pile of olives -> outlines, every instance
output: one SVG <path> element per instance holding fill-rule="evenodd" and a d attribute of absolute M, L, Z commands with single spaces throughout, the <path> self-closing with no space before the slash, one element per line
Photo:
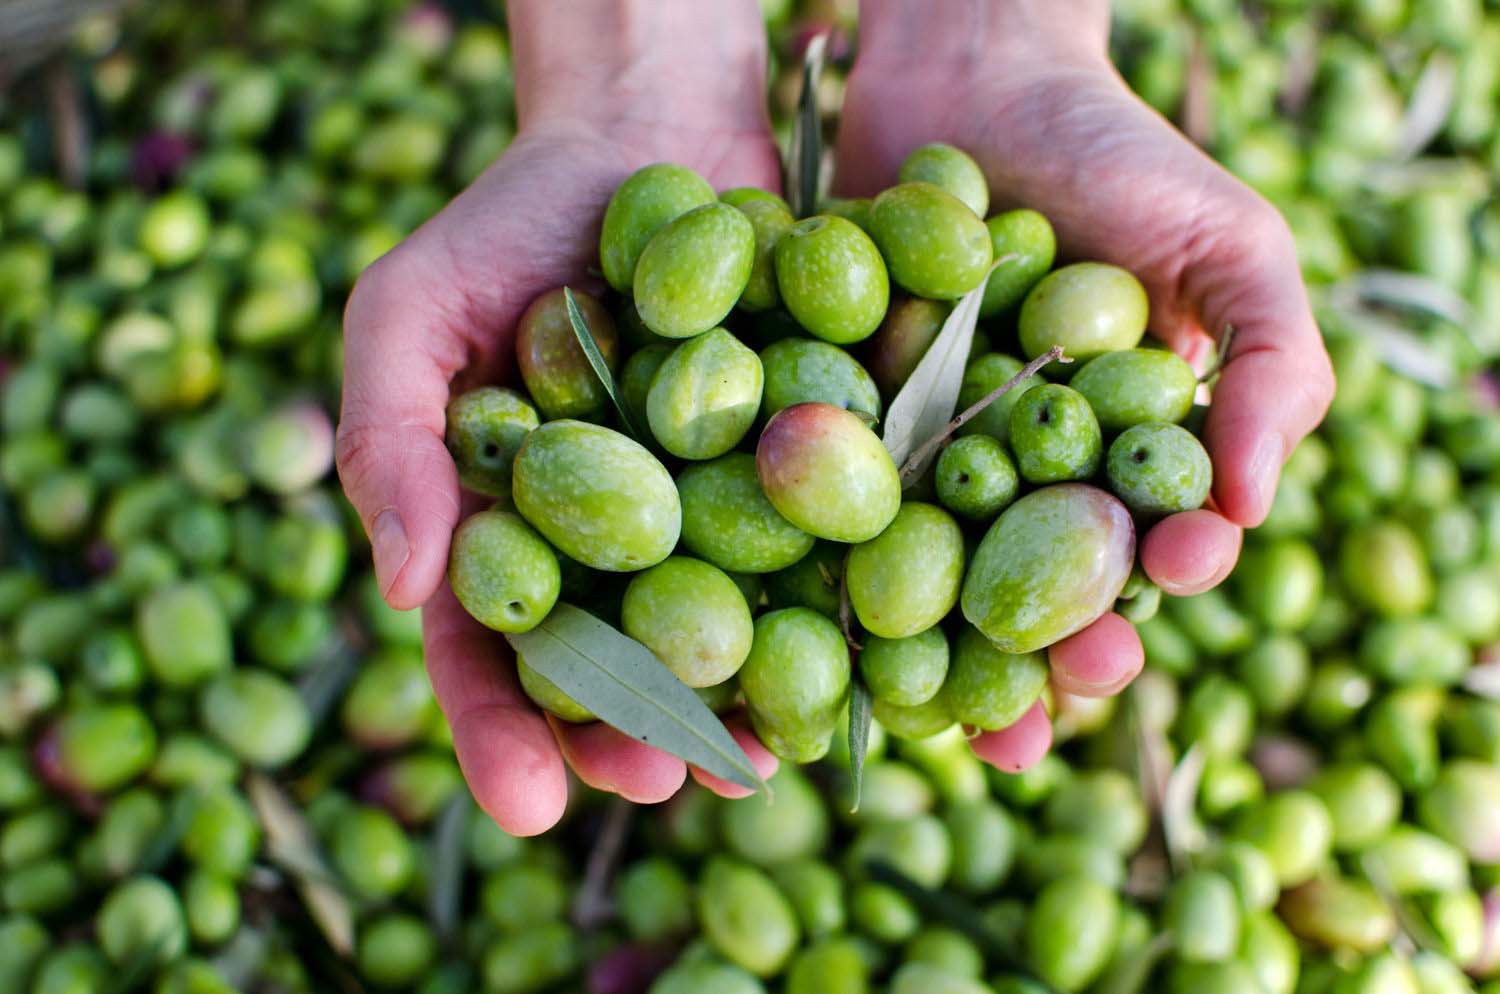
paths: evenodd
<path fill-rule="evenodd" d="M 603 276 L 621 295 L 612 307 L 584 294 L 571 296 L 610 378 L 597 374 L 569 318 L 567 290 L 545 292 L 521 316 L 515 347 L 526 394 L 493 386 L 458 395 L 449 407 L 448 442 L 465 485 L 500 501 L 461 524 L 451 545 L 450 580 L 461 604 L 487 627 L 521 633 L 542 624 L 561 595 L 578 599 L 650 649 L 676 676 L 721 709 L 742 696 L 756 731 L 778 757 L 806 763 L 826 754 L 853 677 L 846 637 L 860 645 L 857 672 L 873 692 L 875 714 L 890 732 L 922 739 L 955 723 L 993 731 L 1018 721 L 1046 689 L 1044 649 L 1100 618 L 1126 591 L 1143 619 L 1160 598 L 1134 567 L 1136 523 L 1202 506 L 1212 482 L 1208 453 L 1186 427 L 1199 381 L 1186 361 L 1161 347 L 1145 347 L 1147 294 L 1128 271 L 1097 262 L 1052 268 L 1056 241 L 1045 217 L 1020 209 L 982 220 L 990 194 L 974 160 L 950 145 L 917 148 L 901 167 L 902 182 L 868 201 L 840 201 L 799 222 L 776 194 L 742 187 L 717 196 L 706 181 L 682 165 L 650 164 L 623 181 L 604 213 L 598 253 Z M 944 326 L 956 300 L 971 292 L 986 323 L 973 347 L 956 401 L 973 414 L 923 479 L 906 479 L 874 430 Z M 521 657 L 522 684 L 536 702 L 567 721 L 593 717 Z M 839 630 L 842 597 L 861 634 Z M 1015 387 L 986 406 L 975 404 L 1014 378 Z M 1056 345 L 1068 361 L 1045 362 Z"/>

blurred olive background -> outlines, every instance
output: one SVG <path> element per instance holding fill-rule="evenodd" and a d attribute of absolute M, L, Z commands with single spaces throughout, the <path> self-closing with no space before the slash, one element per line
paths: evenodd
<path fill-rule="evenodd" d="M 1223 590 L 1177 602 L 1148 593 L 1130 607 L 1147 647 L 1148 671 L 1117 701 L 1052 698 L 1058 751 L 1019 776 L 984 768 L 955 733 L 889 747 L 875 727 L 859 812 L 851 814 L 844 758 L 777 775 L 774 801 L 721 802 L 695 787 L 657 809 L 633 809 L 580 788 L 565 824 L 539 840 L 505 836 L 469 802 L 422 668 L 418 617 L 381 606 L 361 533 L 330 471 L 343 298 L 358 274 L 502 152 L 513 133 L 512 75 L 499 3 L 390 0 L 165 1 L 87 17 L 0 98 L 0 993 L 185 994 L 395 991 L 630 994 L 1035 994 L 1052 991 L 1272 994 L 1498 994 L 1500 941 L 1500 393 L 1487 371 L 1500 351 L 1500 5 L 1471 0 L 1117 1 L 1114 47 L 1136 90 L 1288 214 L 1341 382 L 1330 422 L 1295 454 L 1273 513 Z M 774 115 L 785 138 L 805 42 L 831 28 L 835 61 L 820 84 L 830 129 L 856 34 L 852 2 L 768 2 Z"/>

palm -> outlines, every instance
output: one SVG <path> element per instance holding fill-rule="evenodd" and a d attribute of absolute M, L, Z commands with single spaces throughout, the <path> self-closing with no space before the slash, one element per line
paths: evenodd
<path fill-rule="evenodd" d="M 1148 574 L 1171 593 L 1196 593 L 1221 581 L 1239 553 L 1239 527 L 1257 524 L 1267 511 L 1281 462 L 1297 440 L 1319 420 L 1331 393 L 1331 377 L 1297 270 L 1291 235 L 1279 215 L 1255 194 L 1221 169 L 1127 90 L 1120 78 L 1100 62 L 1040 67 L 993 63 L 971 68 L 952 78 L 889 72 L 889 68 L 855 67 L 839 131 L 840 193 L 869 196 L 894 181 L 901 161 L 916 145 L 946 140 L 973 154 L 987 175 L 997 208 L 1027 205 L 1052 220 L 1064 256 L 1114 262 L 1136 273 L 1151 295 L 1153 332 L 1191 360 L 1202 358 L 1213 335 L 1233 324 L 1238 334 L 1208 417 L 1205 438 L 1214 460 L 1216 509 L 1168 517 L 1143 538 L 1141 555 Z M 1058 685 L 1084 694 L 1115 689 L 1139 666 L 1139 643 L 1123 620 L 1111 616 L 1051 653 Z M 1038 755 L 1045 729 L 1026 741 L 1018 733 L 993 750 L 1001 760 Z"/>
<path fill-rule="evenodd" d="M 424 637 L 429 674 L 453 729 L 458 758 L 478 801 L 512 831 L 529 833 L 547 828 L 560 816 L 567 794 L 564 760 L 588 783 L 642 802 L 661 801 L 678 789 L 686 773 L 682 762 L 604 727 L 551 726 L 519 691 L 507 644 L 464 613 L 444 581 L 449 537 L 461 516 L 478 508 L 477 498 L 462 499 L 454 466 L 443 445 L 444 412 L 450 393 L 471 384 L 505 382 L 513 377 L 513 333 L 520 314 L 537 295 L 560 285 L 590 285 L 597 256 L 598 222 L 611 192 L 630 171 L 654 161 L 670 160 L 695 167 L 718 187 L 779 184 L 776 154 L 768 132 L 693 131 L 653 122 L 618 121 L 614 138 L 558 121 L 526 132 L 469 189 L 362 277 L 345 315 L 351 337 L 340 439 L 340 471 L 346 488 L 355 493 L 380 474 L 384 490 L 397 493 L 407 548 L 392 576 L 382 576 L 383 594 L 399 608 L 424 604 Z M 401 437 L 395 465 L 378 442 L 394 431 Z M 765 763 L 770 757 L 740 731 L 750 755 Z M 380 511 L 371 525 L 372 541 L 381 542 Z M 399 369 L 399 382 L 381 373 Z"/>

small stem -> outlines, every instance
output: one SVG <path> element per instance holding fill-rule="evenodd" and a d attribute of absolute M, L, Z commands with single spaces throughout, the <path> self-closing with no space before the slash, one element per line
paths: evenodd
<path fill-rule="evenodd" d="M 633 806 L 622 799 L 616 798 L 610 803 L 598 836 L 590 852 L 586 868 L 585 878 L 574 903 L 572 915 L 575 926 L 586 929 L 593 929 L 603 924 L 613 913 L 613 904 L 607 893 L 609 885 L 622 854 L 632 815 Z"/>
<path fill-rule="evenodd" d="M 1234 325 L 1227 323 L 1219 339 L 1215 360 L 1213 364 L 1198 380 L 1199 384 L 1207 383 L 1220 374 L 1229 361 L 1231 347 L 1236 330 Z"/>
<path fill-rule="evenodd" d="M 951 419 L 942 429 L 912 452 L 900 469 L 900 480 L 903 488 L 909 486 L 925 469 L 930 460 L 954 432 L 983 412 L 986 408 L 1027 379 L 1035 375 L 1052 362 L 1070 363 L 1074 360 L 1065 356 L 1062 346 L 1054 345 L 1051 349 L 1031 361 L 1009 380 Z"/>
<path fill-rule="evenodd" d="M 852 606 L 848 590 L 847 573 L 849 557 L 852 552 L 852 546 L 845 556 L 840 570 L 839 589 L 839 618 L 841 630 L 849 647 L 856 651 L 862 650 L 862 646 L 856 639 L 853 632 Z"/>

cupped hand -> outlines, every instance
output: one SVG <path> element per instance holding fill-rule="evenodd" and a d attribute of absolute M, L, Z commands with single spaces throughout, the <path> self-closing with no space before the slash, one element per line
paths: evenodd
<path fill-rule="evenodd" d="M 1212 588 L 1229 574 L 1238 556 L 1242 529 L 1258 524 L 1269 511 L 1284 459 L 1325 413 L 1333 391 L 1332 371 L 1301 280 L 1290 229 L 1274 208 L 1218 166 L 1132 93 L 1109 64 L 1101 32 L 1090 42 L 1077 30 L 1053 45 L 1042 28 L 990 50 L 972 40 L 987 28 L 1004 29 L 991 18 L 953 46 L 940 35 L 942 18 L 888 4 L 865 26 L 864 50 L 850 77 L 840 130 L 835 193 L 867 197 L 894 183 L 902 158 L 923 142 L 946 141 L 974 155 L 988 177 L 994 210 L 1025 205 L 1050 218 L 1064 258 L 1109 261 L 1135 272 L 1150 293 L 1151 332 L 1191 361 L 1202 359 L 1228 326 L 1234 330 L 1208 413 L 1204 436 L 1216 473 L 1211 507 L 1164 518 L 1140 539 L 1140 558 L 1146 573 L 1167 593 L 1186 596 Z M 1141 642 L 1129 622 L 1113 613 L 1049 650 L 1055 688 L 1088 697 L 1119 693 L 1144 665 Z M 976 740 L 976 752 L 1002 769 L 1022 769 L 1039 759 L 1051 745 L 1051 724 L 1039 703 L 1020 723 Z"/>
<path fill-rule="evenodd" d="M 467 191 L 362 275 L 347 305 L 345 381 L 337 450 L 340 477 L 370 536 L 380 591 L 393 606 L 407 610 L 424 604 L 424 646 L 431 682 L 452 728 L 458 759 L 477 802 L 505 829 L 519 835 L 544 831 L 559 819 L 567 802 L 566 764 L 586 783 L 641 803 L 665 800 L 683 785 L 684 762 L 602 725 L 574 726 L 545 717 L 521 692 L 507 642 L 468 617 L 448 588 L 445 576 L 450 537 L 461 517 L 482 507 L 481 500 L 461 493 L 454 464 L 443 442 L 447 399 L 465 387 L 514 379 L 513 332 L 520 314 L 537 295 L 559 286 L 594 287 L 599 221 L 611 192 L 631 171 L 655 161 L 673 161 L 693 167 L 721 189 L 741 185 L 778 186 L 778 161 L 763 110 L 742 118 L 708 115 L 701 127 L 666 108 L 644 103 L 606 119 L 550 114 L 528 121 L 523 104 L 522 130 L 514 143 Z M 763 776 L 774 772 L 775 760 L 745 728 L 733 730 Z M 694 771 L 704 782 L 726 794 L 740 790 Z"/>

